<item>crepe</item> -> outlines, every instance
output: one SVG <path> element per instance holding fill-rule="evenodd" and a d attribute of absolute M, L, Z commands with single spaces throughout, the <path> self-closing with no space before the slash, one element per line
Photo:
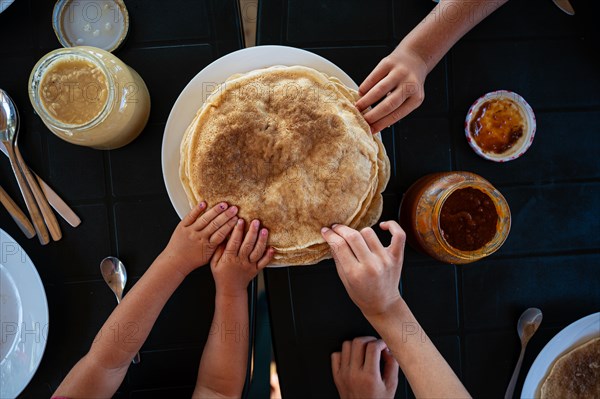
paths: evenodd
<path fill-rule="evenodd" d="M 541 386 L 541 399 L 587 399 L 600 398 L 600 336 L 578 346 L 560 357 L 554 364 L 550 372 Z"/>
<path fill-rule="evenodd" d="M 390 164 L 379 134 L 372 136 L 369 126 L 354 105 L 359 93 L 346 87 L 337 79 L 303 66 L 276 66 L 233 76 L 209 96 L 186 131 L 181 146 L 180 178 L 191 206 L 204 199 L 210 205 L 223 201 L 239 206 L 239 216 L 247 220 L 259 219 L 269 231 L 269 244 L 277 250 L 273 264 L 286 265 L 311 264 L 330 257 L 329 248 L 321 236 L 320 229 L 338 222 L 358 229 L 374 224 L 381 216 L 382 202 L 381 193 L 386 187 L 390 174 Z"/>

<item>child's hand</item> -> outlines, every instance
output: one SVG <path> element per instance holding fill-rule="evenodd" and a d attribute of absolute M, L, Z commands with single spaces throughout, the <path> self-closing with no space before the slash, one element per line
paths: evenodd
<path fill-rule="evenodd" d="M 341 398 L 393 398 L 397 390 L 399 365 L 389 352 L 385 343 L 373 337 L 360 337 L 343 343 L 341 352 L 334 352 L 331 357 L 334 381 Z M 383 359 L 383 371 L 381 365 Z"/>
<path fill-rule="evenodd" d="M 417 53 L 407 48 L 401 43 L 392 53 L 381 61 L 360 86 L 359 93 L 362 97 L 355 104 L 361 113 L 381 99 L 382 101 L 364 114 L 366 121 L 370 124 L 372 133 L 376 133 L 400 120 L 419 106 L 424 101 L 424 83 L 428 72 L 426 63 Z"/>
<path fill-rule="evenodd" d="M 203 201 L 196 207 L 178 224 L 161 256 L 166 256 L 169 260 L 182 274 L 186 275 L 198 267 L 207 264 L 217 248 L 224 241 L 235 226 L 238 219 L 237 215 L 238 209 L 234 206 L 230 207 L 225 203 L 218 204 L 206 212 L 207 204 Z"/>
<path fill-rule="evenodd" d="M 363 229 L 359 232 L 344 225 L 335 225 L 331 228 L 322 228 L 322 235 L 330 246 L 338 273 L 350 297 L 367 318 L 385 313 L 392 304 L 400 300 L 399 283 L 404 254 L 405 233 L 395 221 L 380 222 L 380 227 L 391 232 L 392 236 L 391 245 L 384 247 L 373 230 L 369 228 Z"/>
<path fill-rule="evenodd" d="M 229 296 L 247 295 L 247 287 L 251 280 L 272 260 L 274 253 L 274 248 L 267 249 L 268 232 L 266 228 L 259 229 L 261 223 L 257 220 L 252 221 L 249 229 L 244 238 L 244 219 L 239 219 L 226 245 L 219 246 L 211 260 L 211 267 L 216 285 L 217 293 Z"/>

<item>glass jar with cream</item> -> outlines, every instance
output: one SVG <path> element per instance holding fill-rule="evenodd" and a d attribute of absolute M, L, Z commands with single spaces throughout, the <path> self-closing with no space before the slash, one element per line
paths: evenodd
<path fill-rule="evenodd" d="M 98 48 L 82 46 L 55 50 L 45 55 L 35 66 L 29 78 L 29 94 L 33 107 L 44 123 L 55 135 L 70 143 L 100 149 L 113 149 L 121 147 L 129 143 L 139 135 L 146 125 L 150 110 L 150 99 L 146 85 L 137 72 L 125 64 L 114 55 Z"/>
<path fill-rule="evenodd" d="M 503 195 L 486 180 L 477 174 L 461 171 L 436 173 L 425 176 L 416 181 L 405 193 L 401 203 L 399 217 L 400 223 L 407 235 L 407 242 L 414 248 L 442 262 L 456 264 L 471 263 L 493 253 L 500 248 L 506 239 L 510 230 L 511 221 L 510 210 Z"/>

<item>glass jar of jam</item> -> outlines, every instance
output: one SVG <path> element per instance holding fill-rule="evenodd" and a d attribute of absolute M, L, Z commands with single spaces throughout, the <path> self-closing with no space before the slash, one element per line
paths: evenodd
<path fill-rule="evenodd" d="M 458 171 L 437 173 L 424 176 L 415 182 L 405 193 L 401 203 L 399 215 L 400 223 L 407 236 L 407 242 L 414 248 L 442 262 L 456 264 L 470 263 L 492 254 L 501 247 L 508 235 L 511 223 L 510 210 L 504 196 L 485 179 L 474 173 Z"/>
<path fill-rule="evenodd" d="M 70 143 L 101 149 L 113 149 L 121 147 L 129 143 L 139 135 L 146 125 L 150 110 L 150 99 L 146 85 L 137 72 L 125 64 L 114 55 L 98 48 L 82 46 L 55 50 L 47 54 L 35 65 L 29 80 L 29 94 L 33 107 L 44 123 L 55 135 Z"/>

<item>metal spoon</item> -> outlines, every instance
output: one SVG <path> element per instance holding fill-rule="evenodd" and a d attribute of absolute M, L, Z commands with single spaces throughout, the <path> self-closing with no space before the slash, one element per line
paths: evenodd
<path fill-rule="evenodd" d="M 49 234 L 37 204 L 29 186 L 22 173 L 19 166 L 17 157 L 13 148 L 13 140 L 18 127 L 19 117 L 13 102 L 7 94 L 0 88 L 0 110 L 2 125 L 0 128 L 0 140 L 4 146 L 8 154 L 13 172 L 16 178 L 27 207 L 40 242 L 43 246 L 49 242 Z"/>
<path fill-rule="evenodd" d="M 101 273 L 105 281 L 115 295 L 117 300 L 117 303 L 120 304 L 125 286 L 127 281 L 127 273 L 124 264 L 116 257 L 109 256 L 102 260 L 100 266 Z M 132 363 L 136 364 L 140 362 L 140 356 L 138 351 L 133 359 Z"/>
<path fill-rule="evenodd" d="M 11 132 L 12 136 L 11 141 L 12 148 L 16 157 L 17 162 L 21 172 L 25 178 L 42 215 L 45 223 L 53 240 L 58 241 L 63 237 L 57 220 L 50 206 L 46 197 L 40 188 L 38 182 L 26 164 L 21 154 L 18 144 L 18 140 L 20 132 L 20 119 L 18 110 L 10 97 L 7 93 L 2 91 L 1 95 L 3 95 L 6 106 L 11 110 L 10 115 L 13 119 Z"/>
<path fill-rule="evenodd" d="M 519 358 L 505 394 L 505 399 L 512 399 L 517 380 L 524 356 L 527 343 L 535 333 L 539 327 L 542 321 L 542 313 L 540 309 L 534 308 L 527 308 L 520 317 L 517 324 L 517 329 L 519 337 L 521 341 L 521 350 Z"/>

